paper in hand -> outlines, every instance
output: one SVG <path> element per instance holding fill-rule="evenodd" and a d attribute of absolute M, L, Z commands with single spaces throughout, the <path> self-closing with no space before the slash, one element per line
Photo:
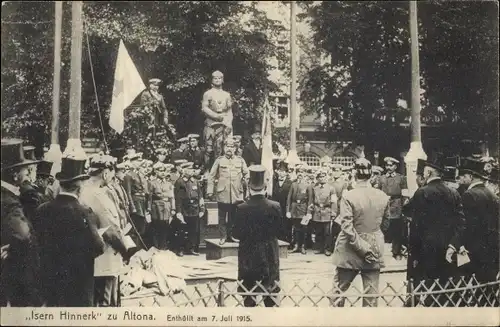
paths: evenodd
<path fill-rule="evenodd" d="M 467 253 L 466 252 L 462 254 L 458 253 L 457 256 L 457 267 L 459 267 L 466 264 L 470 262 L 470 259 Z"/>
<path fill-rule="evenodd" d="M 110 224 L 109 226 L 102 228 L 98 229 L 98 233 L 100 237 L 101 236 L 102 237 L 105 232 L 110 228 Z"/>
<path fill-rule="evenodd" d="M 130 236 L 125 236 L 124 239 L 124 244 L 127 250 L 131 248 L 137 247 L 135 243 Z"/>
<path fill-rule="evenodd" d="M 303 217 L 301 221 L 301 225 L 307 225 L 309 222 L 310 219 L 307 215 Z"/>
<path fill-rule="evenodd" d="M 123 231 L 123 235 L 124 235 L 128 234 L 131 229 L 132 229 L 132 225 L 130 223 L 126 223 L 128 224 L 124 227 Z"/>

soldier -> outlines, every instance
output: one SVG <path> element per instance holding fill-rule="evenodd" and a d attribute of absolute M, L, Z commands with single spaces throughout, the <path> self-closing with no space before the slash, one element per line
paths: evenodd
<path fill-rule="evenodd" d="M 243 154 L 243 150 L 241 146 L 242 135 L 233 135 L 233 137 L 235 145 L 235 155 L 240 156 L 244 155 Z"/>
<path fill-rule="evenodd" d="M 330 181 L 331 186 L 335 189 L 335 191 L 337 198 L 337 215 L 340 211 L 340 203 L 343 195 L 348 189 L 348 184 L 342 177 L 342 172 L 343 166 L 340 164 L 334 164 L 330 167 L 332 167 L 332 178 Z M 330 242 L 328 246 L 329 251 L 325 253 L 332 252 L 337 238 L 340 231 L 340 226 L 335 218 L 331 223 L 331 233 Z"/>
<path fill-rule="evenodd" d="M 168 114 L 165 102 L 163 97 L 158 91 L 161 80 L 157 78 L 153 78 L 149 80 L 149 89 L 144 91 L 141 96 L 141 105 L 142 105 L 150 109 L 152 113 L 152 121 L 151 126 L 155 128 L 153 133 L 153 137 L 155 137 L 156 129 L 163 125 L 166 126 L 168 125 Z"/>
<path fill-rule="evenodd" d="M 355 277 L 360 273 L 362 278 L 363 288 L 367 294 L 378 294 L 380 269 L 384 267 L 384 238 L 381 229 L 382 222 L 386 217 L 389 198 L 384 192 L 371 187 L 369 180 L 371 176 L 371 163 L 363 157 L 355 161 L 355 171 L 356 187 L 352 190 L 345 192 L 341 201 L 339 218 L 341 222 L 341 233 L 339 234 L 333 257 L 333 261 L 336 268 L 334 282 L 342 293 L 347 291 Z M 363 306 L 375 307 L 378 303 L 376 298 L 363 298 Z M 333 306 L 343 306 L 345 300 L 341 299 L 336 303 L 332 301 Z"/>
<path fill-rule="evenodd" d="M 176 180 L 182 175 L 182 167 L 181 169 L 182 164 L 187 163 L 188 161 L 184 159 L 181 159 L 174 161 L 174 167 L 170 178 L 173 184 L 175 184 Z"/>
<path fill-rule="evenodd" d="M 403 246 L 406 242 L 406 230 L 404 222 L 402 218 L 403 190 L 407 188 L 406 177 L 396 172 L 399 161 L 391 157 L 386 157 L 384 160 L 387 170 L 386 174 L 381 176 L 379 180 L 379 188 L 390 197 L 389 225 L 389 229 L 386 236 L 387 241 L 392 242 L 392 254 L 396 260 L 402 260 Z"/>
<path fill-rule="evenodd" d="M 233 242 L 237 242 L 232 237 L 233 218 L 235 214 L 236 206 L 243 201 L 244 197 L 243 191 L 243 187 L 248 178 L 248 169 L 246 164 L 242 157 L 234 156 L 234 142 L 231 138 L 227 138 L 225 142 L 224 151 L 224 155 L 216 159 L 208 177 L 207 190 L 207 195 L 210 199 L 215 192 L 215 197 L 218 204 L 218 216 L 219 220 L 220 246 L 228 241 Z"/>
<path fill-rule="evenodd" d="M 422 173 L 425 183 L 415 193 L 412 198 L 404 207 L 405 216 L 411 217 L 409 246 L 410 252 L 409 258 L 413 262 L 408 262 L 412 269 L 407 272 L 412 274 L 416 286 L 422 280 L 429 280 L 429 284 L 439 277 L 443 281 L 454 275 L 457 269 L 456 262 L 452 263 L 453 256 L 461 246 L 465 221 L 460 196 L 457 191 L 444 186 L 441 177 L 443 169 L 438 161 L 430 162 L 418 159 L 417 173 Z M 425 305 L 431 305 L 428 301 Z"/>
<path fill-rule="evenodd" d="M 186 158 L 189 162 L 193 162 L 193 168 L 196 169 L 203 169 L 204 167 L 204 156 L 205 158 L 204 151 L 198 146 L 199 140 L 199 135 L 197 134 L 189 134 L 188 137 L 189 143 L 189 147 L 187 150 L 186 154 Z"/>
<path fill-rule="evenodd" d="M 372 166 L 372 177 L 370 180 L 372 186 L 380 189 L 380 185 L 379 182 L 381 177 L 383 173 L 383 168 L 379 166 Z"/>
<path fill-rule="evenodd" d="M 177 218 L 186 222 L 181 226 L 186 238 L 179 238 L 178 251 L 179 256 L 182 256 L 184 250 L 188 254 L 198 256 L 197 248 L 199 247 L 200 219 L 204 214 L 204 201 L 202 191 L 194 174 L 193 163 L 191 162 L 183 164 L 183 174 L 182 178 L 178 179 L 175 184 L 175 198 Z"/>
<path fill-rule="evenodd" d="M 314 186 L 313 199 L 314 210 L 313 217 L 313 224 L 315 232 L 316 251 L 314 252 L 317 254 L 325 253 L 325 255 L 330 256 L 331 254 L 330 247 L 331 241 L 330 224 L 337 216 L 338 200 L 335 188 L 329 184 L 326 183 L 326 172 L 323 170 L 318 171 L 316 176 L 318 183 Z"/>
<path fill-rule="evenodd" d="M 153 168 L 155 173 L 156 178 L 151 181 L 151 219 L 152 243 L 155 248 L 162 250 L 167 250 L 169 241 L 170 231 L 169 226 L 175 214 L 175 207 L 174 187 L 169 178 L 171 173 L 171 165 L 160 163 L 155 164 Z"/>
<path fill-rule="evenodd" d="M 187 160 L 188 139 L 188 138 L 184 137 L 179 139 L 178 140 L 179 147 L 173 151 L 170 158 L 173 163 L 177 160 L 183 160 L 181 159 Z"/>
<path fill-rule="evenodd" d="M 157 158 L 157 162 L 162 163 L 166 163 L 166 160 L 168 152 L 167 149 L 163 148 L 159 148 L 155 150 L 156 158 Z"/>
<path fill-rule="evenodd" d="M 468 188 L 462 196 L 462 200 L 466 224 L 464 236 L 464 245 L 470 255 L 470 262 L 467 270 L 469 274 L 475 274 L 478 281 L 482 283 L 491 282 L 495 281 L 499 268 L 499 198 L 484 185 L 488 177 L 488 172 L 484 171 L 484 162 L 468 159 L 464 159 L 459 170 L 462 170 Z"/>
<path fill-rule="evenodd" d="M 300 252 L 306 255 L 305 243 L 306 243 L 308 227 L 307 226 L 312 217 L 311 211 L 313 198 L 313 188 L 307 181 L 304 174 L 304 167 L 297 167 L 297 180 L 292 183 L 290 190 L 288 194 L 286 216 L 288 219 L 292 219 L 294 231 L 294 246 L 290 253 Z"/>
<path fill-rule="evenodd" d="M 273 193 L 271 199 L 279 203 L 281 208 L 281 213 L 286 213 L 286 210 L 288 194 L 292 184 L 292 182 L 289 178 L 287 172 L 287 164 L 284 162 L 279 162 L 276 171 L 277 175 L 277 179 L 275 179 L 273 187 Z M 280 235 L 280 239 L 284 240 L 290 244 L 290 250 L 292 247 L 292 232 L 293 226 L 291 220 L 286 218 L 285 215 L 281 217 L 282 222 L 281 226 L 283 227 L 282 233 Z"/>
<path fill-rule="evenodd" d="M 132 168 L 124 178 L 123 185 L 130 201 L 130 215 L 140 237 L 145 235 L 147 223 L 146 216 L 151 214 L 150 213 L 147 203 L 148 191 L 148 183 L 142 172 L 140 172 L 141 162 L 140 157 L 143 155 L 140 152 L 129 156 L 130 161 L 131 159 Z M 141 240 L 133 240 L 138 244 L 142 244 Z"/>
<path fill-rule="evenodd" d="M 122 225 L 122 228 L 126 226 L 131 220 L 129 208 L 130 208 L 130 202 L 128 198 L 127 194 L 123 186 L 124 179 L 130 168 L 130 164 L 126 162 L 122 162 L 122 163 L 115 165 L 115 175 L 113 181 L 109 183 L 108 187 L 113 190 L 117 197 L 118 205 L 118 211 Z"/>

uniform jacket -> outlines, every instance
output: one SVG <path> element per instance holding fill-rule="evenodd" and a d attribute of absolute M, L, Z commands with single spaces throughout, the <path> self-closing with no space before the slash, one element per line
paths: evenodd
<path fill-rule="evenodd" d="M 474 185 L 463 194 L 462 199 L 466 225 L 464 236 L 464 246 L 470 253 L 471 264 L 478 265 L 474 268 L 481 269 L 486 264 L 491 264 L 498 269 L 499 249 L 500 242 L 499 235 L 500 216 L 499 215 L 499 200 L 483 183 Z"/>
<path fill-rule="evenodd" d="M 115 276 L 120 273 L 123 263 L 121 254 L 125 254 L 127 250 L 124 244 L 120 226 L 120 219 L 117 206 L 114 202 L 108 195 L 106 187 L 99 188 L 92 185 L 85 185 L 80 196 L 80 203 L 92 209 L 94 215 L 91 217 L 94 218 L 93 222 L 98 229 L 110 227 L 103 236 L 105 242 L 104 253 L 95 259 L 94 276 Z"/>
<path fill-rule="evenodd" d="M 279 268 L 279 258 L 278 235 L 281 229 L 281 221 L 282 213 L 279 203 L 266 199 L 264 195 L 254 195 L 246 202 L 238 205 L 236 211 L 233 234 L 240 240 L 238 251 L 238 279 L 243 281 L 243 285 L 248 288 L 253 286 L 256 281 L 262 281 L 263 286 L 270 288 L 280 279 Z"/>
<path fill-rule="evenodd" d="M 319 184 L 314 187 L 313 191 L 313 221 L 322 222 L 328 222 L 333 219 L 337 216 L 338 201 L 336 191 L 334 187 L 326 183 L 324 184 Z"/>
<path fill-rule="evenodd" d="M 130 200 L 130 212 L 144 217 L 147 210 L 147 201 L 149 188 L 147 179 L 140 174 L 134 171 L 132 171 L 124 177 L 123 185 L 126 192 Z"/>
<path fill-rule="evenodd" d="M 110 191 L 109 193 L 112 197 L 114 193 L 116 196 L 116 202 L 121 224 L 121 228 L 125 227 L 129 221 L 130 217 L 130 202 L 127 195 L 125 190 L 122 185 L 120 181 L 117 180 L 108 185 Z"/>
<path fill-rule="evenodd" d="M 300 182 L 297 181 L 292 183 L 290 190 L 288 194 L 287 203 L 287 212 L 290 212 L 292 218 L 298 218 L 302 219 L 307 213 L 312 213 L 313 195 L 313 187 L 304 180 Z"/>
<path fill-rule="evenodd" d="M 77 198 L 60 192 L 54 200 L 43 204 L 37 209 L 35 229 L 40 239 L 40 247 L 44 249 L 41 253 L 41 270 L 40 281 L 45 292 L 45 297 L 47 301 L 47 306 L 64 307 L 86 307 L 93 306 L 94 290 L 94 259 L 103 253 L 104 244 L 102 238 L 98 235 L 96 227 L 93 223 L 96 219 L 91 209 L 80 204 Z"/>
<path fill-rule="evenodd" d="M 366 269 L 379 269 L 385 266 L 383 258 L 384 250 L 384 238 L 381 226 L 387 214 L 389 198 L 385 193 L 380 190 L 371 187 L 369 184 L 358 183 L 357 187 L 352 190 L 345 192 L 341 201 L 339 218 L 340 222 L 341 230 L 338 236 L 333 256 L 334 265 L 342 268 L 359 270 Z M 375 263 L 369 263 L 365 261 L 365 256 L 368 251 L 372 251 L 378 259 Z"/>
<path fill-rule="evenodd" d="M 164 118 L 167 113 L 166 105 L 163 97 L 161 94 L 157 94 L 153 95 L 153 93 L 146 89 L 141 96 L 141 104 L 149 107 L 152 111 L 155 120 L 155 124 L 164 124 Z"/>
<path fill-rule="evenodd" d="M 334 187 L 337 197 L 337 215 L 340 211 L 340 205 L 341 201 L 340 201 L 342 197 L 344 192 L 348 190 L 348 185 L 346 181 L 341 178 L 336 179 L 338 180 L 334 180 L 330 182 L 330 184 L 333 188 Z"/>
<path fill-rule="evenodd" d="M 8 300 L 11 306 L 19 307 L 34 306 L 40 306 L 43 301 L 42 295 L 38 280 L 40 272 L 39 249 L 34 230 L 31 223 L 26 217 L 19 199 L 19 190 L 14 186 L 2 181 L 1 192 L 1 245 L 10 244 L 9 255 L 1 264 L 0 285 L 0 306 L 6 306 Z"/>
<path fill-rule="evenodd" d="M 208 177 L 207 192 L 211 194 L 212 190 L 216 197 L 216 201 L 222 203 L 234 203 L 243 201 L 244 191 L 244 184 L 246 183 L 249 174 L 247 166 L 244 160 L 238 156 L 233 156 L 232 158 L 228 158 L 225 156 L 220 156 L 214 163 Z"/>
<path fill-rule="evenodd" d="M 183 176 L 176 181 L 174 188 L 176 212 L 180 213 L 184 216 L 198 216 L 200 212 L 204 212 L 203 193 L 198 181 L 196 179 L 192 178 L 186 180 Z"/>
<path fill-rule="evenodd" d="M 187 156 L 187 151 L 182 151 L 179 149 L 175 149 L 171 154 L 171 162 L 176 162 L 174 161 L 179 160 L 186 159 L 187 161 L 188 154 Z"/>
<path fill-rule="evenodd" d="M 414 270 L 415 275 L 424 278 L 431 278 L 450 277 L 452 273 L 456 270 L 456 263 L 449 264 L 445 259 L 445 255 L 448 245 L 452 245 L 458 250 L 462 244 L 465 221 L 461 200 L 458 192 L 445 186 L 440 178 L 432 180 L 418 189 L 409 202 L 403 209 L 403 213 L 407 216 L 412 218 L 410 225 L 409 250 L 412 258 L 418 262 L 417 266 Z"/>
<path fill-rule="evenodd" d="M 261 164 L 261 155 L 262 151 L 256 147 L 255 142 L 251 141 L 243 148 L 242 155 L 242 156 L 248 166 Z"/>
<path fill-rule="evenodd" d="M 392 174 L 387 174 L 380 176 L 377 183 L 380 189 L 385 193 L 390 196 L 390 200 L 389 219 L 394 219 L 401 218 L 403 201 L 402 194 L 402 190 L 407 188 L 406 177 L 398 173 L 394 173 Z"/>
<path fill-rule="evenodd" d="M 167 180 L 163 179 L 156 179 L 151 182 L 150 186 L 151 194 L 151 216 L 152 220 L 169 221 L 172 215 L 171 211 L 175 209 L 174 188 L 171 182 Z"/>
<path fill-rule="evenodd" d="M 279 185 L 279 180 L 277 179 L 274 181 L 272 199 L 273 200 L 279 203 L 283 214 L 284 216 L 286 213 L 288 194 L 292 185 L 292 184 L 291 180 L 287 177 L 283 182 L 282 186 Z"/>
<path fill-rule="evenodd" d="M 193 168 L 197 169 L 201 169 L 204 168 L 205 157 L 204 150 L 199 147 L 195 148 L 197 149 L 189 149 L 186 153 L 186 158 L 189 162 L 193 162 Z"/>

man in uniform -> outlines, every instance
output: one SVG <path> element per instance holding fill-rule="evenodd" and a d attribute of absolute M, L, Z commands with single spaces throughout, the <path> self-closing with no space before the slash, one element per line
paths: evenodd
<path fill-rule="evenodd" d="M 154 150 L 156 151 L 155 152 L 157 160 L 156 162 L 158 163 L 158 162 L 163 164 L 166 163 L 166 160 L 168 152 L 167 149 L 163 148 L 158 148 Z"/>
<path fill-rule="evenodd" d="M 456 262 L 453 262 L 453 256 L 461 246 L 465 222 L 460 196 L 457 191 L 446 187 L 441 178 L 443 169 L 441 163 L 436 160 L 432 162 L 419 159 L 417 169 L 417 174 L 422 173 L 425 184 L 418 189 L 410 200 L 404 207 L 404 215 L 411 218 L 409 247 L 410 253 L 409 258 L 415 286 L 424 279 L 431 283 L 438 278 L 444 281 L 455 275 L 457 268 Z M 433 305 L 431 298 L 427 296 L 426 305 Z"/>
<path fill-rule="evenodd" d="M 233 137 L 235 145 L 235 155 L 240 156 L 244 155 L 243 154 L 243 150 L 241 146 L 242 135 L 233 135 Z"/>
<path fill-rule="evenodd" d="M 178 140 L 179 147 L 172 152 L 171 157 L 171 162 L 175 162 L 176 160 L 180 160 L 184 159 L 187 160 L 188 140 L 187 136 L 179 139 Z"/>
<path fill-rule="evenodd" d="M 157 129 L 161 126 L 168 126 L 168 114 L 165 102 L 163 97 L 158 91 L 161 80 L 157 78 L 153 78 L 149 80 L 149 89 L 144 91 L 141 96 L 141 105 L 147 107 L 152 113 L 152 121 L 151 126 L 154 127 L 153 133 L 153 137 L 155 137 Z"/>
<path fill-rule="evenodd" d="M 223 155 L 223 143 L 226 138 L 232 134 L 233 112 L 232 111 L 232 101 L 230 93 L 222 89 L 224 75 L 219 71 L 212 72 L 212 87 L 204 93 L 201 106 L 202 108 L 202 112 L 205 116 L 205 125 L 203 135 L 204 143 L 207 153 L 207 158 L 213 158 L 215 159 Z M 207 165 L 211 166 L 211 162 Z"/>
<path fill-rule="evenodd" d="M 186 159 L 179 159 L 174 161 L 174 168 L 171 175 L 171 179 L 172 183 L 175 183 L 178 178 L 182 175 L 182 165 L 188 162 Z"/>
<path fill-rule="evenodd" d="M 153 167 L 155 174 L 155 179 L 151 181 L 151 206 L 151 233 L 153 246 L 161 250 L 167 250 L 169 242 L 171 242 L 170 224 L 175 214 L 175 207 L 174 187 L 170 180 L 171 165 L 158 162 Z"/>
<path fill-rule="evenodd" d="M 198 146 L 199 140 L 199 135 L 197 134 L 190 134 L 188 135 L 189 145 L 186 155 L 186 160 L 190 161 L 188 162 L 193 162 L 193 168 L 196 169 L 204 169 L 204 156 L 205 158 L 204 151 Z"/>
<path fill-rule="evenodd" d="M 63 154 L 60 172 L 55 176 L 60 182 L 60 191 L 54 200 L 45 203 L 38 207 L 35 214 L 36 218 L 34 226 L 36 232 L 40 239 L 41 255 L 41 273 L 39 277 L 39 281 L 43 288 L 47 307 L 94 307 L 94 260 L 103 253 L 105 244 L 98 232 L 95 223 L 97 219 L 91 209 L 79 202 L 79 197 L 83 181 L 90 177 L 85 172 L 86 157 L 84 151 L 80 153 L 67 153 Z"/>
<path fill-rule="evenodd" d="M 34 165 L 34 161 L 25 159 L 22 147 L 22 140 L 14 139 L 1 139 L 1 216 L 1 236 L 2 256 L 0 280 L 0 306 L 27 307 L 40 306 L 44 303 L 39 283 L 40 268 L 39 263 L 39 249 L 34 228 L 24 213 L 19 197 L 19 184 L 28 173 L 27 166 Z"/>
<path fill-rule="evenodd" d="M 337 198 L 337 215 L 340 211 L 340 201 L 345 191 L 347 191 L 348 184 L 342 177 L 342 172 L 343 166 L 340 164 L 331 164 L 332 173 L 332 177 L 330 181 L 330 185 L 334 188 Z M 324 254 L 332 253 L 335 245 L 337 237 L 340 232 L 340 226 L 335 219 L 331 223 L 331 229 L 330 233 L 331 235 L 328 246 L 328 251 Z"/>
<path fill-rule="evenodd" d="M 257 126 L 255 130 L 251 135 L 251 141 L 244 147 L 242 152 L 242 156 L 248 166 L 253 165 L 259 165 L 261 162 L 262 149 L 262 145 L 261 132 L 259 127 Z"/>
<path fill-rule="evenodd" d="M 386 238 L 388 241 L 392 242 L 392 253 L 396 260 L 402 260 L 403 246 L 406 242 L 405 234 L 406 229 L 404 221 L 402 218 L 402 212 L 403 198 L 402 193 L 403 189 L 407 189 L 406 177 L 396 172 L 399 161 L 391 157 L 387 157 L 383 159 L 386 164 L 386 174 L 381 176 L 378 182 L 380 189 L 390 197 L 389 228 Z"/>
<path fill-rule="evenodd" d="M 378 294 L 380 269 L 384 267 L 384 238 L 381 228 L 382 222 L 386 217 L 389 201 L 389 197 L 381 191 L 370 186 L 371 169 L 371 163 L 363 157 L 355 161 L 355 171 L 356 187 L 344 193 L 341 200 L 339 217 L 341 229 L 333 256 L 333 261 L 336 268 L 334 282 L 342 293 L 347 291 L 355 277 L 360 273 L 362 278 L 363 288 L 367 294 Z M 363 306 L 377 307 L 377 298 L 363 298 Z M 332 299 L 332 306 L 343 306 L 345 300 L 341 298 L 336 301 Z"/>
<path fill-rule="evenodd" d="M 374 166 L 376 165 L 372 166 L 372 177 L 370 181 L 373 187 L 381 189 L 380 188 L 379 182 L 383 172 L 383 168 L 379 166 Z"/>
<path fill-rule="evenodd" d="M 337 216 L 338 200 L 335 188 L 329 184 L 326 183 L 326 172 L 323 170 L 318 171 L 316 176 L 318 183 L 314 186 L 313 199 L 314 210 L 313 217 L 313 224 L 315 232 L 316 254 L 326 253 L 327 257 L 331 255 L 330 248 L 331 241 L 330 224 Z"/>
<path fill-rule="evenodd" d="M 469 252 L 471 261 L 468 265 L 468 274 L 475 274 L 478 281 L 483 283 L 496 281 L 496 276 L 499 271 L 499 247 L 500 243 L 499 234 L 499 198 L 484 185 L 488 177 L 483 169 L 484 163 L 480 161 L 464 159 L 460 168 L 463 172 L 466 184 L 469 186 L 462 196 L 462 200 L 466 224 L 464 236 L 464 246 Z"/>
<path fill-rule="evenodd" d="M 306 255 L 305 243 L 306 243 L 308 227 L 309 222 L 312 218 L 311 210 L 313 201 L 313 188 L 307 181 L 304 175 L 304 167 L 297 167 L 297 180 L 292 183 L 287 199 L 287 204 L 286 217 L 292 220 L 294 231 L 294 246 L 290 253 L 300 252 Z"/>
<path fill-rule="evenodd" d="M 242 280 L 242 286 L 238 289 L 243 292 L 251 290 L 259 281 L 268 293 L 279 293 L 280 289 L 275 284 L 280 281 L 279 264 L 279 255 L 278 236 L 280 232 L 282 212 L 279 203 L 266 199 L 265 194 L 265 166 L 250 166 L 250 179 L 249 183 L 250 199 L 246 202 L 238 205 L 236 212 L 234 234 L 240 241 L 238 249 L 238 280 Z M 273 307 L 278 305 L 278 299 L 274 296 L 264 296 L 263 301 L 266 307 Z M 244 307 L 256 307 L 255 296 L 244 296 Z M 261 291 L 257 287 L 257 292 Z"/>
<path fill-rule="evenodd" d="M 277 174 L 277 179 L 275 179 L 273 187 L 273 193 L 271 199 L 279 203 L 281 208 L 281 213 L 286 213 L 286 210 L 288 194 L 292 184 L 292 182 L 289 178 L 287 172 L 287 164 L 282 161 L 278 163 L 276 172 Z M 291 220 L 282 215 L 282 232 L 279 238 L 287 242 L 291 245 L 292 243 L 292 224 Z"/>
<path fill-rule="evenodd" d="M 214 193 L 218 204 L 219 229 L 220 235 L 220 246 L 228 241 L 235 242 L 232 236 L 232 232 L 233 218 L 235 214 L 236 206 L 243 201 L 244 196 L 243 191 L 243 187 L 248 178 L 248 169 L 244 160 L 238 156 L 234 156 L 234 142 L 232 138 L 227 138 L 225 143 L 224 154 L 216 159 L 208 177 L 207 190 L 207 195 L 210 199 Z"/>
<path fill-rule="evenodd" d="M 183 164 L 183 176 L 176 181 L 174 189 L 176 209 L 176 214 L 179 221 L 185 221 L 182 227 L 185 237 L 179 239 L 181 244 L 178 244 L 178 254 L 182 257 L 184 250 L 188 254 L 198 256 L 197 248 L 199 247 L 200 219 L 204 214 L 205 209 L 204 204 L 203 194 L 198 181 L 194 175 L 193 162 Z"/>

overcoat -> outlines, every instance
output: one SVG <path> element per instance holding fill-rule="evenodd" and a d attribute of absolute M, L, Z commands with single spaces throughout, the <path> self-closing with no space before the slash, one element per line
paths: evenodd
<path fill-rule="evenodd" d="M 312 212 L 311 211 L 313 200 L 313 189 L 311 185 L 304 180 L 298 181 L 292 183 L 290 190 L 288 194 L 287 203 L 287 212 L 291 212 L 291 217 L 301 219 L 307 214 Z"/>
<path fill-rule="evenodd" d="M 500 220 L 499 211 L 499 199 L 482 183 L 470 186 L 473 187 L 465 191 L 462 197 L 463 208 L 466 221 L 466 226 L 464 236 L 464 246 L 469 252 L 470 261 L 469 268 L 470 273 L 475 273 L 479 276 L 487 272 L 494 278 L 499 269 L 499 244 L 500 246 L 499 231 Z"/>
<path fill-rule="evenodd" d="M 175 200 L 176 212 L 180 212 L 184 216 L 198 216 L 200 212 L 202 212 L 205 210 L 201 204 L 203 199 L 203 193 L 198 181 L 192 178 L 191 179 L 179 178 L 176 182 L 174 188 Z"/>
<path fill-rule="evenodd" d="M 243 201 L 244 189 L 244 183 L 248 180 L 249 172 L 245 162 L 240 156 L 233 156 L 230 158 L 224 155 L 216 159 L 208 176 L 207 191 L 209 193 L 213 191 L 217 202 L 222 203 L 232 204 Z"/>
<path fill-rule="evenodd" d="M 193 168 L 196 169 L 200 169 L 204 168 L 205 156 L 204 150 L 202 148 L 198 147 L 195 149 L 188 149 L 186 152 L 186 158 L 189 162 L 193 162 Z"/>
<path fill-rule="evenodd" d="M 407 217 L 411 217 L 409 241 L 410 258 L 415 262 L 412 274 L 416 280 L 425 279 L 445 278 L 452 277 L 456 272 L 456 263 L 448 263 L 445 259 L 446 250 L 450 244 L 458 250 L 462 244 L 462 240 L 465 224 L 465 220 L 460 196 L 456 190 L 446 187 L 440 178 L 434 178 L 417 190 L 410 201 L 403 208 L 403 212 Z"/>
<path fill-rule="evenodd" d="M 37 207 L 44 202 L 46 202 L 45 196 L 41 193 L 37 186 L 28 182 L 24 182 L 20 187 L 20 196 L 19 198 L 23 208 L 25 215 L 29 220 L 33 220 L 34 213 Z"/>
<path fill-rule="evenodd" d="M 151 216 L 152 220 L 163 221 L 169 221 L 172 215 L 171 213 L 172 209 L 175 209 L 174 204 L 174 188 L 171 182 L 163 179 L 156 179 L 151 182 L 150 188 L 151 192 Z"/>
<path fill-rule="evenodd" d="M 379 177 L 378 181 L 378 185 L 381 190 L 389 196 L 390 196 L 389 219 L 396 219 L 401 218 L 403 201 L 402 194 L 402 190 L 407 188 L 406 177 L 398 173 L 393 173 L 391 174 L 386 174 Z"/>
<path fill-rule="evenodd" d="M 148 188 L 148 181 L 140 174 L 134 171 L 130 171 L 124 178 L 123 184 L 124 188 L 127 193 L 128 197 L 131 199 L 130 204 L 130 212 L 135 213 L 140 216 L 145 217 L 146 212 L 147 208 Z"/>
<path fill-rule="evenodd" d="M 263 286 L 270 291 L 277 292 L 280 290 L 273 287 L 276 281 L 279 281 L 280 277 L 279 264 L 279 255 L 278 236 L 280 232 L 280 225 L 282 213 L 279 203 L 266 199 L 264 195 L 253 195 L 248 201 L 237 206 L 233 235 L 240 240 L 238 251 L 238 279 L 243 281 L 243 285 L 249 290 L 254 286 L 257 281 L 261 281 Z"/>
<path fill-rule="evenodd" d="M 98 234 L 96 227 L 92 222 L 96 220 L 91 209 L 80 204 L 77 198 L 60 192 L 54 200 L 43 204 L 37 209 L 35 229 L 40 239 L 40 247 L 44 249 L 41 253 L 41 269 L 40 280 L 48 306 L 53 307 L 92 307 L 94 302 L 94 259 L 103 253 L 104 243 L 102 239 Z"/>
<path fill-rule="evenodd" d="M 24 214 L 22 205 L 19 200 L 19 190 L 12 185 L 2 181 L 1 192 L 1 246 L 9 244 L 9 256 L 1 263 L 0 284 L 0 306 L 6 306 L 8 300 L 11 306 L 17 307 L 40 306 L 43 302 L 43 298 L 38 279 L 40 271 L 39 249 L 36 235 L 31 223 Z"/>
<path fill-rule="evenodd" d="M 345 192 L 341 200 L 339 219 L 340 218 L 341 230 L 337 238 L 333 258 L 334 265 L 338 267 L 349 269 L 360 270 L 379 269 L 385 266 L 383 257 L 384 253 L 384 239 L 381 226 L 386 218 L 388 208 L 389 198 L 385 193 L 366 184 L 358 183 L 357 187 L 351 190 Z M 365 255 L 370 249 L 378 259 L 372 263 L 365 262 Z"/>
<path fill-rule="evenodd" d="M 258 149 L 253 141 L 250 141 L 244 148 L 243 147 L 242 156 L 248 166 L 255 165 L 259 165 L 261 162 L 261 150 Z"/>

